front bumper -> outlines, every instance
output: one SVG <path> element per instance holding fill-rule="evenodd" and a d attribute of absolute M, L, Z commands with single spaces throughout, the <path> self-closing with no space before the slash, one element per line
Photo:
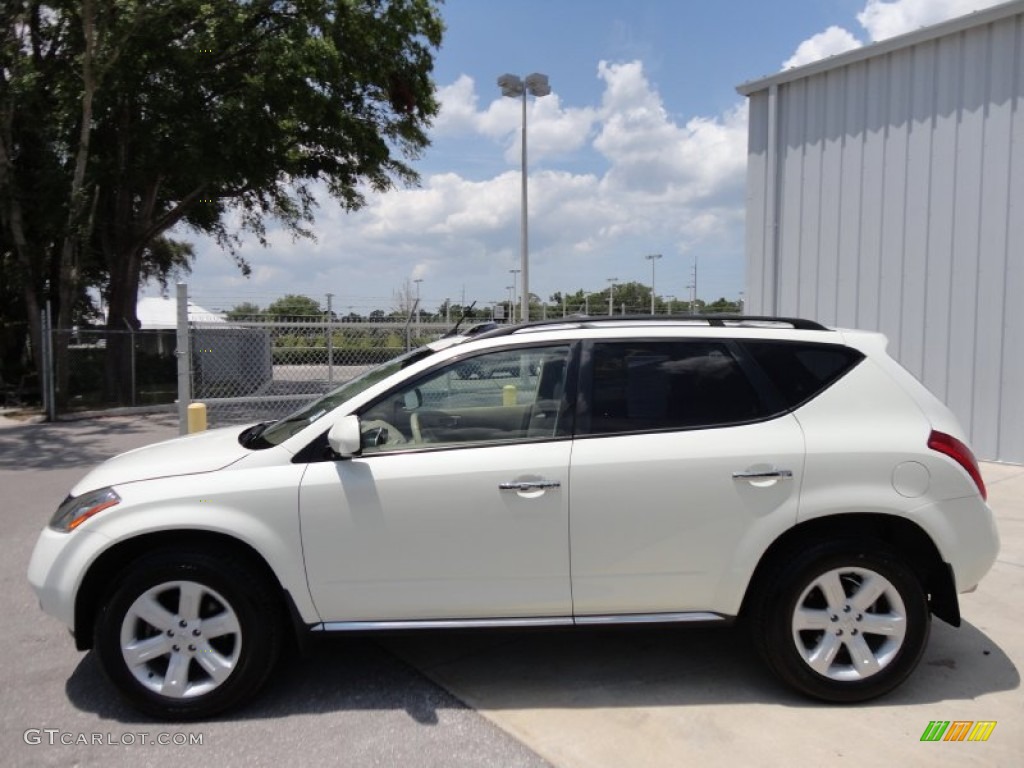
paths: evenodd
<path fill-rule="evenodd" d="M 28 580 L 36 594 L 41 608 L 73 630 L 75 625 L 75 603 L 78 590 L 90 564 L 109 542 L 107 538 L 99 534 L 85 530 L 80 530 L 70 533 L 61 533 L 46 527 L 38 537 L 28 568 Z"/>

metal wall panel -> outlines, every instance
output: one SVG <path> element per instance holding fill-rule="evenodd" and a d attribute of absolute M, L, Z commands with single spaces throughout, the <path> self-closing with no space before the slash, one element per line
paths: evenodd
<path fill-rule="evenodd" d="M 956 412 L 980 457 L 1024 462 L 1024 276 L 1024 119 L 1020 114 L 1024 85 L 1024 4 L 971 26 L 967 21 L 932 37 L 918 32 L 904 48 L 888 43 L 876 56 L 861 51 L 830 66 L 810 65 L 807 75 L 778 76 L 762 90 L 750 90 L 747 312 L 807 316 L 829 324 L 882 330 L 890 339 L 890 352 Z"/>

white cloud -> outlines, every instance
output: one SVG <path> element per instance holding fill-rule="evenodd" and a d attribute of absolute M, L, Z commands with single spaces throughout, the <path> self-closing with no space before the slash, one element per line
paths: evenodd
<path fill-rule="evenodd" d="M 462 74 L 453 84 L 438 89 L 441 110 L 434 123 L 433 134 L 439 137 L 455 137 L 476 134 L 506 143 L 505 160 L 510 163 L 518 163 L 521 153 L 522 106 L 520 100 L 498 96 L 492 100 L 482 112 L 477 108 L 478 100 L 474 79 Z M 556 92 L 541 98 L 529 97 L 527 102 L 528 148 L 531 161 L 575 151 L 584 145 L 590 134 L 596 115 L 594 108 L 564 108 Z"/>
<path fill-rule="evenodd" d="M 868 33 L 872 42 L 888 38 L 998 4 L 1005 0 L 896 0 L 889 2 L 882 0 L 867 0 L 865 7 L 857 16 L 857 20 Z"/>
<path fill-rule="evenodd" d="M 866 4 L 856 17 L 872 43 L 960 16 L 998 4 L 1005 0 L 866 0 Z M 851 32 L 841 26 L 833 25 L 822 32 L 816 34 L 800 43 L 793 55 L 783 63 L 782 68 L 787 69 L 800 66 L 860 47 L 863 43 Z"/>
<path fill-rule="evenodd" d="M 477 100 L 473 78 L 463 74 L 451 85 L 439 87 L 437 91 L 437 97 L 440 104 L 440 111 L 434 122 L 432 131 L 436 136 L 459 135 L 474 131 L 477 123 Z"/>
<path fill-rule="evenodd" d="M 607 82 L 602 107 L 602 125 L 593 146 L 610 160 L 610 168 L 603 182 L 607 192 L 614 193 L 632 191 L 655 195 L 667 195 L 674 204 L 687 204 L 711 197 L 742 182 L 746 161 L 747 124 L 746 101 L 719 117 L 693 117 L 684 126 L 674 122 L 665 111 L 660 95 L 650 86 L 639 62 L 611 66 L 603 62 L 599 66 L 599 75 Z"/>
<path fill-rule="evenodd" d="M 600 107 L 563 109 L 556 94 L 531 101 L 530 143 L 531 163 L 536 153 L 565 156 L 580 148 L 588 139 L 607 165 L 602 174 L 577 174 L 553 170 L 533 170 L 530 179 L 531 229 L 539 238 L 568 251 L 593 251 L 597 242 L 645 230 L 703 236 L 713 229 L 707 222 L 721 220 L 717 207 L 723 194 L 734 193 L 730 202 L 736 210 L 741 206 L 746 160 L 746 102 L 742 102 L 720 117 L 694 117 L 681 126 L 668 115 L 660 96 L 647 79 L 640 61 L 619 64 L 599 63 L 598 76 L 606 85 Z M 482 181 L 467 180 L 454 173 L 435 174 L 425 179 L 422 188 L 401 190 L 372 198 L 368 209 L 356 215 L 360 237 L 384 243 L 406 234 L 414 237 L 491 240 L 493 249 L 514 241 L 519 220 L 520 173 L 516 169 Z M 438 127 L 450 135 L 454 130 L 500 139 L 511 131 L 518 133 L 519 117 L 515 100 L 498 98 L 480 111 L 471 79 L 463 77 L 440 92 L 448 114 Z M 711 212 L 702 218 L 688 213 L 687 206 L 711 205 Z"/>
<path fill-rule="evenodd" d="M 529 101 L 531 291 L 545 297 L 555 290 L 600 289 L 609 273 L 623 280 L 643 279 L 650 269 L 640 256 L 653 251 L 666 254 L 658 275 L 670 283 L 673 268 L 683 271 L 682 253 L 701 244 L 739 254 L 742 244 L 747 115 L 745 99 L 721 115 L 694 116 L 682 121 L 669 114 L 640 61 L 598 64 L 596 75 L 605 87 L 600 104 L 566 108 L 556 93 Z M 271 231 L 273 270 L 260 271 L 251 285 L 303 293 L 328 284 L 340 297 L 350 290 L 360 296 L 384 296 L 407 279 L 422 278 L 424 306 L 434 306 L 466 282 L 480 299 L 499 299 L 510 268 L 518 266 L 521 180 L 519 161 L 520 104 L 509 98 L 480 99 L 473 78 L 463 76 L 437 91 L 443 107 L 433 128 L 435 136 L 476 149 L 482 142 L 503 145 L 510 169 L 472 179 L 457 171 L 425 174 L 420 187 L 367 194 L 366 208 L 348 215 L 321 194 L 316 227 L 318 241 L 292 244 L 286 235 Z M 269 252 L 247 243 L 242 252 L 255 267 L 270 260 Z M 623 252 L 637 255 L 623 265 Z"/>
<path fill-rule="evenodd" d="M 789 69 L 807 64 L 860 47 L 862 43 L 847 30 L 841 27 L 834 25 L 802 42 L 798 47 L 793 55 L 783 63 L 782 68 Z"/>

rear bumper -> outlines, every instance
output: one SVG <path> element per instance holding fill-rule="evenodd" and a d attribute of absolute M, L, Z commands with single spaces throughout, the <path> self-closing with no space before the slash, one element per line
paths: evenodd
<path fill-rule="evenodd" d="M 910 516 L 931 536 L 943 561 L 949 564 L 956 594 L 972 591 L 991 568 L 999 552 L 1000 542 L 992 509 L 978 496 L 974 496 L 937 502 L 915 510 Z"/>

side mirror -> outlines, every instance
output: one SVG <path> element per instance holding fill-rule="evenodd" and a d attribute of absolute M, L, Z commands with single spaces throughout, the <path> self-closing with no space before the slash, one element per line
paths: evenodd
<path fill-rule="evenodd" d="M 327 437 L 330 448 L 341 458 L 350 458 L 359 454 L 361 447 L 360 421 L 357 415 L 349 415 L 344 417 L 332 426 L 328 433 Z"/>

